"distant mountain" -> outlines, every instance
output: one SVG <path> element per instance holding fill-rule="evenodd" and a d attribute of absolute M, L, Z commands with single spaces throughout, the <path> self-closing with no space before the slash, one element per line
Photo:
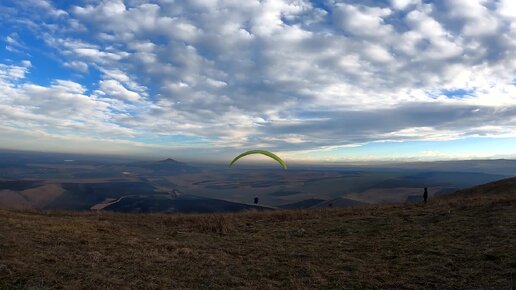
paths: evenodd
<path fill-rule="evenodd" d="M 165 159 L 157 162 L 162 163 L 166 163 L 181 164 L 185 164 L 171 158 L 166 158 L 168 159 Z"/>
<path fill-rule="evenodd" d="M 129 167 L 136 167 L 151 170 L 156 174 L 167 175 L 173 175 L 185 173 L 191 173 L 200 171 L 200 169 L 189 165 L 185 163 L 169 158 L 163 160 L 157 161 L 150 161 L 134 162 L 127 165 Z M 127 170 L 130 171 L 130 169 Z"/>
<path fill-rule="evenodd" d="M 372 187 L 381 188 L 413 187 L 442 186 L 460 188 L 466 188 L 502 179 L 508 177 L 504 175 L 490 174 L 475 172 L 456 172 L 426 171 L 403 175 L 402 177 L 384 180 L 373 185 Z"/>
<path fill-rule="evenodd" d="M 385 167 L 422 171 L 436 171 L 459 172 L 474 172 L 510 176 L 516 176 L 516 160 L 506 159 L 494 159 L 492 160 L 459 160 L 445 161 L 423 162 L 415 162 L 385 165 Z"/>

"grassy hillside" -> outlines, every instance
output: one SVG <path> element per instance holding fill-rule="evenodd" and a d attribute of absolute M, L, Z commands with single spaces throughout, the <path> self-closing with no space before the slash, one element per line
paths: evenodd
<path fill-rule="evenodd" d="M 499 198 L 510 198 L 516 196 L 516 177 L 501 180 L 489 183 L 475 187 L 458 191 L 448 196 L 447 199 L 464 198 L 491 198 L 495 196 Z"/>
<path fill-rule="evenodd" d="M 347 288 L 355 289 L 374 288 L 409 289 L 427 288 L 450 289 L 514 289 L 516 285 L 516 205 L 515 178 L 461 192 L 450 198 L 430 201 L 427 205 L 402 205 L 348 209 L 339 208 L 267 212 L 249 212 L 236 214 L 194 215 L 151 215 L 99 213 L 0 211 L 0 289 L 33 288 L 148 288 L 276 288 L 280 289 Z"/>

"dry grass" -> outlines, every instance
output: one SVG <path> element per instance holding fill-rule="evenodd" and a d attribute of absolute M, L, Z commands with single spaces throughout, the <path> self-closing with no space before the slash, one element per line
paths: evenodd
<path fill-rule="evenodd" d="M 181 288 L 308 289 L 318 288 L 351 289 L 419 289 L 423 288 L 454 289 L 514 289 L 516 285 L 516 194 L 467 197 L 458 196 L 450 200 L 437 200 L 426 205 L 398 205 L 345 209 L 329 209 L 206 215 L 150 215 L 94 213 L 18 211 L 0 211 L 0 289 L 43 289 L 47 288 L 112 289 L 128 288 L 145 289 Z"/>

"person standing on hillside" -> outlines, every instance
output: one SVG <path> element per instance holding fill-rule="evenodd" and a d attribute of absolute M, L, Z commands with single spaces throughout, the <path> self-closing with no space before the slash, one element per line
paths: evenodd
<path fill-rule="evenodd" d="M 254 199 L 254 204 L 258 204 L 259 202 L 259 198 L 256 196 Z"/>
<path fill-rule="evenodd" d="M 424 188 L 423 198 L 425 205 L 427 202 L 428 196 L 428 192 L 427 187 Z"/>

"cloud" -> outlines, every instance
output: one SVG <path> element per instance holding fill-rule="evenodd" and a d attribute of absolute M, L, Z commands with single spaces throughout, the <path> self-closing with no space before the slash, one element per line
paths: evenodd
<path fill-rule="evenodd" d="M 0 141 L 4 146 L 20 150 L 47 151 L 58 150 L 62 152 L 89 154 L 107 154 L 112 155 L 148 157 L 156 157 L 160 156 L 155 152 L 164 152 L 175 155 L 180 154 L 186 150 L 181 146 L 161 145 L 156 145 L 126 140 L 94 137 L 75 135 L 65 135 L 49 133 L 43 130 L 27 130 L 14 128 L 0 125 Z"/>
<path fill-rule="evenodd" d="M 5 49 L 12 52 L 21 53 L 27 49 L 26 45 L 21 41 L 19 35 L 16 33 L 11 33 L 10 35 L 6 36 L 4 40 L 6 44 Z"/>
<path fill-rule="evenodd" d="M 477 136 L 513 136 L 515 131 L 516 22 L 512 1 L 439 1 L 397 0 L 379 2 L 369 1 L 328 1 L 323 5 L 308 1 L 152 1 L 99 1 L 73 2 L 60 8 L 45 0 L 36 6 L 44 12 L 41 17 L 27 18 L 27 7 L 18 3 L 10 10 L 14 31 L 20 21 L 33 22 L 31 33 L 44 42 L 42 49 L 82 76 L 82 80 L 57 77 L 48 84 L 38 84 L 27 77 L 30 70 L 39 68 L 10 63 L 2 64 L 0 77 L 6 90 L 0 100 L 12 126 L 35 126 L 44 131 L 74 132 L 89 136 L 101 132 L 138 139 L 153 136 L 188 136 L 202 140 L 207 148 L 265 147 L 281 151 L 323 150 L 328 147 L 391 141 L 439 140 Z M 5 36 L 24 44 L 21 34 L 15 31 Z"/>
<path fill-rule="evenodd" d="M 60 132 L 60 134 L 99 135 L 124 137 L 133 135 L 133 130 L 122 126 L 117 120 L 128 113 L 126 107 L 95 96 L 86 94 L 86 89 L 81 84 L 67 80 L 56 80 L 48 86 L 41 86 L 23 81 L 28 71 L 28 63 L 24 61 L 24 66 L 11 65 L 11 66 L 0 65 L 1 70 L 0 77 L 0 119 L 4 125 L 8 125 L 14 128 L 22 128 L 28 130 L 38 130 L 56 132 Z"/>
<path fill-rule="evenodd" d="M 405 10 L 408 7 L 412 5 L 422 4 L 420 0 L 392 0 L 390 1 L 393 8 L 401 10 Z"/>
<path fill-rule="evenodd" d="M 363 111 L 315 111 L 309 112 L 311 121 L 306 119 L 296 122 L 286 121 L 273 126 L 265 132 L 281 136 L 290 132 L 304 132 L 304 137 L 312 142 L 312 146 L 329 146 L 333 144 L 362 144 L 370 142 L 425 140 L 431 141 L 442 140 L 449 140 L 472 137 L 487 136 L 494 136 L 503 132 L 512 136 L 516 136 L 516 106 L 504 108 L 496 108 L 459 104 L 442 104 L 438 102 L 430 102 L 426 103 L 412 103 L 388 108 Z"/>
<path fill-rule="evenodd" d="M 88 72 L 88 66 L 85 62 L 79 61 L 71 61 L 69 62 L 65 62 L 64 65 L 65 66 L 84 73 Z"/>
<path fill-rule="evenodd" d="M 385 19 L 393 12 L 388 8 L 373 7 L 360 5 L 344 4 L 338 3 L 340 4 L 335 4 L 336 12 L 336 19 L 341 25 L 342 29 L 354 35 L 361 37 L 370 38 L 368 37 L 375 38 L 386 37 L 393 33 L 393 29 L 391 25 L 385 23 L 384 17 Z"/>
<path fill-rule="evenodd" d="M 141 100 L 141 99 L 138 93 L 131 91 L 127 89 L 121 84 L 115 80 L 106 80 L 104 81 L 100 81 L 99 93 L 102 95 L 106 95 L 125 100 L 132 102 L 137 102 Z"/>
<path fill-rule="evenodd" d="M 25 78 L 25 77 L 29 70 L 30 65 L 31 67 L 31 62 L 27 60 L 25 60 L 19 65 L 10 65 L 0 64 L 0 79 L 2 79 L 5 81 L 13 81 Z"/>

